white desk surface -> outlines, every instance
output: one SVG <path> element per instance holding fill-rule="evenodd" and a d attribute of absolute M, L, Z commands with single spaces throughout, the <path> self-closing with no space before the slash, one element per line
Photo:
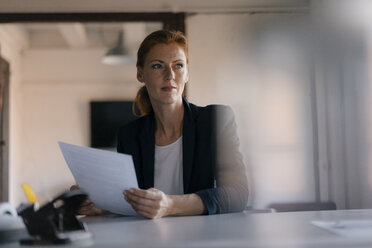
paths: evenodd
<path fill-rule="evenodd" d="M 372 210 L 338 210 L 332 211 L 290 212 L 286 213 L 251 213 L 247 212 L 207 216 L 175 217 L 168 217 L 156 220 L 150 220 L 139 217 L 126 217 L 108 216 L 86 217 L 82 219 L 87 224 L 89 231 L 93 233 L 93 243 L 87 247 L 207 247 L 254 247 L 265 248 L 269 247 L 298 248 L 314 247 L 318 248 L 329 247 L 372 247 L 372 233 L 368 237 L 350 238 L 336 234 L 313 225 L 309 222 L 316 220 L 327 220 L 332 221 L 341 220 L 372 220 Z M 12 243 L 8 247 L 20 247 L 17 243 Z"/>

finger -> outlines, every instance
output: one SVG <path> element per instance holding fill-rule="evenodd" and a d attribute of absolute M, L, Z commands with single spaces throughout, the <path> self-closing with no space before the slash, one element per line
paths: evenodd
<path fill-rule="evenodd" d="M 161 194 L 158 193 L 162 192 L 152 188 L 147 190 L 146 190 L 135 188 L 131 188 L 131 189 L 124 191 L 129 195 L 134 195 L 138 197 L 141 197 L 154 200 L 158 200 L 161 199 Z"/>
<path fill-rule="evenodd" d="M 88 204 L 82 205 L 81 204 L 80 209 L 83 208 L 90 208 L 94 207 L 94 203 L 90 203 Z"/>
<path fill-rule="evenodd" d="M 79 212 L 85 212 L 83 213 L 89 212 L 92 208 L 93 210 L 94 206 L 87 206 L 85 207 L 81 207 L 79 210 Z"/>
<path fill-rule="evenodd" d="M 148 198 L 150 196 L 151 192 L 149 190 L 145 190 L 136 188 L 132 188 L 130 189 L 125 191 L 126 193 L 131 195 L 135 195 L 139 197 Z"/>
<path fill-rule="evenodd" d="M 89 209 L 94 207 L 94 203 L 90 201 L 88 202 L 86 202 L 81 205 L 79 209 Z"/>
<path fill-rule="evenodd" d="M 161 200 L 162 198 L 164 193 L 162 191 L 155 188 L 150 188 L 148 191 L 153 193 L 155 199 Z"/>
<path fill-rule="evenodd" d="M 126 197 L 125 198 L 127 201 L 132 207 L 135 211 L 141 210 L 150 213 L 148 214 L 152 214 L 158 211 L 158 209 L 157 209 L 152 206 L 147 206 L 140 203 L 132 200 Z"/>
<path fill-rule="evenodd" d="M 88 205 L 93 203 L 94 202 L 90 202 L 92 201 L 88 198 L 80 205 L 83 206 Z"/>
<path fill-rule="evenodd" d="M 158 215 L 158 212 L 157 211 L 153 211 L 150 209 L 151 210 L 141 209 L 136 209 L 134 208 L 136 212 L 137 213 L 147 218 L 152 219 L 156 216 Z"/>
<path fill-rule="evenodd" d="M 70 188 L 70 190 L 76 190 L 80 189 L 78 185 L 72 185 Z"/>
<path fill-rule="evenodd" d="M 92 202 L 88 202 L 90 203 L 84 203 L 80 205 L 79 209 L 84 208 L 89 208 L 94 207 L 94 203 Z"/>
<path fill-rule="evenodd" d="M 97 208 L 93 207 L 95 208 L 92 208 L 93 215 L 99 215 L 103 214 L 104 210 Z"/>
<path fill-rule="evenodd" d="M 89 209 L 91 210 L 84 211 L 79 214 L 91 216 L 99 215 L 100 213 L 101 212 L 97 209 Z"/>
<path fill-rule="evenodd" d="M 159 202 L 156 200 L 140 197 L 136 195 L 128 194 L 126 194 L 124 198 L 128 201 L 133 202 L 139 205 L 150 206 L 148 207 L 157 208 L 159 206 Z"/>
<path fill-rule="evenodd" d="M 146 218 L 150 219 L 154 219 L 155 217 L 156 216 L 152 214 L 144 211 L 136 211 L 138 214 Z"/>
<path fill-rule="evenodd" d="M 152 219 L 158 219 L 162 217 L 162 215 L 160 215 L 157 213 L 151 213 L 140 211 L 139 210 L 139 214 L 145 217 L 145 218 Z"/>
<path fill-rule="evenodd" d="M 152 214 L 156 214 L 159 210 L 159 208 L 155 208 L 151 206 L 148 206 L 140 204 L 137 203 L 132 201 L 128 201 L 128 203 L 132 206 L 134 210 L 138 211 L 139 210 L 147 212 Z"/>
<path fill-rule="evenodd" d="M 99 215 L 103 213 L 103 210 L 98 208 L 93 207 L 91 208 L 81 209 L 79 212 L 79 214 L 86 215 Z"/>

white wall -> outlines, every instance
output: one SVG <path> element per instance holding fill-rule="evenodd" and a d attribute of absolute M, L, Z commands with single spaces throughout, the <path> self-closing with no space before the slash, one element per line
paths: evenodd
<path fill-rule="evenodd" d="M 16 153 L 21 154 L 19 164 L 16 165 L 18 173 L 11 183 L 13 194 L 12 203 L 17 204 L 25 200 L 19 185 L 23 182 L 27 182 L 33 187 L 41 202 L 49 200 L 70 187 L 73 183 L 73 178 L 60 152 L 57 144 L 59 140 L 85 146 L 90 146 L 89 102 L 95 100 L 132 100 L 140 84 L 135 80 L 135 64 L 114 67 L 101 64 L 100 60 L 105 51 L 101 50 L 28 50 L 23 53 L 22 66 L 22 72 L 23 78 L 21 86 L 17 93 L 22 99 L 22 105 L 18 110 L 21 114 L 21 121 L 22 141 Z"/>

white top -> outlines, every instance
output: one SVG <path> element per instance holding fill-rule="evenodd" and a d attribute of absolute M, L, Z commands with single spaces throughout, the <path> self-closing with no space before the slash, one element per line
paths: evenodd
<path fill-rule="evenodd" d="M 163 146 L 159 146 L 155 145 L 155 152 L 154 175 L 154 187 L 164 192 L 165 194 L 174 195 L 184 194 L 183 187 L 183 168 L 182 135 L 180 138 L 171 144 Z"/>

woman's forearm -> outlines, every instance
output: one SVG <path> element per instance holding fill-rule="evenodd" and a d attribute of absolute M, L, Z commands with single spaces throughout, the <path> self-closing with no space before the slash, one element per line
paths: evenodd
<path fill-rule="evenodd" d="M 170 204 L 169 211 L 167 215 L 179 215 L 177 216 L 186 215 L 200 215 L 206 213 L 206 209 L 202 200 L 199 195 L 195 194 L 187 194 L 183 195 L 168 195 L 168 196 L 170 200 Z"/>

